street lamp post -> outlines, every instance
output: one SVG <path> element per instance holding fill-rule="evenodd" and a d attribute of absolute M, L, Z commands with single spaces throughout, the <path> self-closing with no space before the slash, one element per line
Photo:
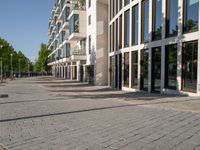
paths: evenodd
<path fill-rule="evenodd" d="M 11 55 L 11 81 L 13 78 L 13 69 L 12 58 L 13 54 L 9 54 Z"/>
<path fill-rule="evenodd" d="M 19 76 L 18 74 L 19 78 L 21 78 L 21 74 L 20 61 L 20 57 L 19 60 Z"/>
<path fill-rule="evenodd" d="M 3 65 L 2 56 L 1 59 L 1 84 L 3 81 Z"/>
<path fill-rule="evenodd" d="M 0 62 L 1 68 L 1 84 L 3 81 L 3 60 L 1 55 L 0 59 L 1 57 L 1 64 Z M 0 45 L 1 50 L 3 47 L 3 45 Z"/>

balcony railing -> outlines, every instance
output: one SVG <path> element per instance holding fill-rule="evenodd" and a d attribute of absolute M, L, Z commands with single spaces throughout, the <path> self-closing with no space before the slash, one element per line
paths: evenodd
<path fill-rule="evenodd" d="M 78 2 L 76 3 L 71 5 L 70 10 L 71 13 L 73 10 L 86 10 L 86 6 L 85 2 Z"/>
<path fill-rule="evenodd" d="M 71 51 L 71 55 L 86 55 L 86 49 L 85 48 L 81 48 L 75 47 L 77 48 L 72 48 Z"/>

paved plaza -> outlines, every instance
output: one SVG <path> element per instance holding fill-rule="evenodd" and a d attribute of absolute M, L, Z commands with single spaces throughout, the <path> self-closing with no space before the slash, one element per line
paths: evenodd
<path fill-rule="evenodd" d="M 4 146 L 0 146 L 0 150 L 4 147 L 11 150 L 113 150 L 117 149 L 126 150 L 200 150 L 200 97 L 192 97 L 176 95 L 167 95 L 151 94 L 139 92 L 129 92 L 113 90 L 108 87 L 100 86 L 92 86 L 87 84 L 74 81 L 60 80 L 56 80 L 50 77 L 41 77 L 37 78 L 33 78 L 10 81 L 0 85 L 0 95 L 4 95 L 8 94 L 8 97 L 4 97 L 0 98 L 0 143 Z"/>

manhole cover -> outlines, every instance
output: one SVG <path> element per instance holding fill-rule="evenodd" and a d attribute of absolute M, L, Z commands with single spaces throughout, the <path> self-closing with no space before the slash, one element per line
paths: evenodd
<path fill-rule="evenodd" d="M 8 94 L 0 94 L 0 98 L 8 98 Z"/>

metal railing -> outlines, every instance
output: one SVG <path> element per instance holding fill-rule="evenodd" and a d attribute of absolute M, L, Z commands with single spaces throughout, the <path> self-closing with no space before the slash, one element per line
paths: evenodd
<path fill-rule="evenodd" d="M 77 2 L 78 3 L 71 4 L 70 11 L 71 12 L 74 10 L 86 10 L 86 4 L 85 3 Z"/>
<path fill-rule="evenodd" d="M 71 55 L 86 55 L 86 49 L 85 48 L 81 48 L 77 47 L 75 48 L 71 48 Z"/>

